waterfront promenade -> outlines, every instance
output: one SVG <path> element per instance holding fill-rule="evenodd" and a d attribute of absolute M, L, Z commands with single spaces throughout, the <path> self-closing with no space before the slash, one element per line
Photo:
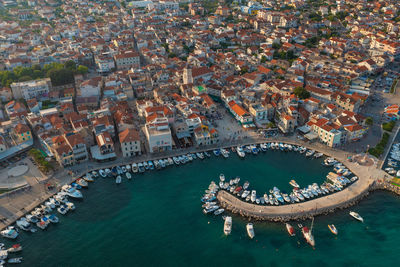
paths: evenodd
<path fill-rule="evenodd" d="M 308 206 L 315 208 L 316 204 L 321 210 L 323 205 L 325 207 L 331 207 L 363 193 L 374 180 L 382 178 L 384 173 L 374 166 L 366 167 L 352 163 L 346 162 L 347 158 L 352 155 L 347 152 L 330 148 L 318 143 L 314 144 L 306 143 L 296 139 L 280 137 L 280 138 L 267 139 L 263 138 L 255 139 L 251 138 L 232 141 L 213 146 L 183 149 L 154 154 L 148 154 L 130 159 L 118 159 L 112 162 L 102 163 L 88 162 L 59 171 L 40 183 L 35 184 L 31 183 L 27 187 L 14 192 L 3 194 L 0 198 L 0 229 L 10 224 L 31 210 L 58 191 L 64 185 L 72 182 L 75 177 L 80 177 L 88 171 L 95 170 L 102 168 L 110 168 L 117 165 L 128 164 L 135 162 L 141 162 L 145 160 L 151 160 L 175 156 L 184 154 L 204 151 L 222 147 L 229 147 L 239 145 L 244 145 L 267 142 L 282 142 L 300 145 L 322 152 L 327 155 L 334 157 L 345 164 L 352 171 L 359 177 L 359 181 L 355 183 L 345 190 L 327 197 L 327 200 L 321 198 L 307 202 L 312 203 L 302 207 L 306 202 L 299 205 L 295 210 L 299 212 L 306 211 Z M 55 189 L 49 191 L 44 187 L 47 182 L 57 185 Z M 223 200 L 231 204 L 236 203 L 227 196 Z M 67 173 L 69 170 L 74 171 L 75 175 L 73 177 Z M 279 214 L 287 214 L 292 211 L 285 210 Z M 281 207 L 292 209 L 291 205 Z M 246 206 L 246 209 L 252 210 L 251 206 Z"/>

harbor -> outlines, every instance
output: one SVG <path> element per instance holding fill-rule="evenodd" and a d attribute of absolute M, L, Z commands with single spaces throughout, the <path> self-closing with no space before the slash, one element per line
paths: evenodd
<path fill-rule="evenodd" d="M 52 223 L 44 230 L 38 228 L 35 233 L 21 231 L 15 242 L 21 243 L 25 250 L 17 256 L 23 256 L 25 260 L 35 263 L 41 262 L 39 255 L 43 253 L 55 254 L 57 258 L 49 256 L 55 263 L 62 264 L 70 252 L 56 252 L 52 249 L 42 246 L 50 239 L 58 240 L 60 248 L 68 248 L 70 243 L 75 245 L 69 250 L 75 254 L 80 250 L 92 251 L 90 247 L 84 246 L 85 242 L 76 243 L 83 240 L 92 239 L 91 235 L 96 233 L 103 241 L 105 246 L 119 248 L 118 241 L 129 237 L 135 243 L 151 247 L 146 236 L 155 234 L 163 236 L 169 240 L 182 240 L 170 249 L 182 250 L 179 244 L 195 240 L 196 251 L 204 250 L 205 246 L 193 231 L 198 232 L 215 246 L 221 246 L 230 240 L 220 240 L 219 235 L 223 235 L 223 222 L 220 216 L 204 216 L 198 203 L 205 185 L 212 180 L 218 181 L 220 173 L 224 173 L 227 180 L 240 175 L 242 183 L 248 180 L 251 188 L 262 190 L 276 186 L 285 191 L 292 187 L 288 182 L 293 179 L 302 187 L 315 182 L 321 185 L 333 168 L 324 166 L 325 156 L 319 158 L 309 157 L 303 154 L 278 149 L 246 153 L 244 159 L 230 148 L 225 147 L 229 154 L 226 159 L 222 154 L 222 150 L 217 157 L 213 150 L 207 151 L 211 158 L 202 160 L 198 157 L 187 162 L 157 168 L 153 161 L 153 171 L 147 159 L 148 169 L 134 174 L 131 164 L 131 180 L 127 178 L 126 173 L 122 175 L 121 184 L 116 184 L 119 168 L 115 167 L 115 176 L 111 174 L 102 179 L 98 170 L 98 178 L 93 177 L 94 182 L 89 182 L 88 189 L 78 189 L 82 194 L 82 200 L 69 198 L 75 205 L 76 209 L 62 216 L 56 209 L 51 212 L 59 218 L 59 224 Z M 284 240 L 287 236 L 284 224 L 272 225 L 265 221 L 263 226 L 254 220 L 254 242 L 266 240 L 266 236 L 272 235 L 276 238 Z M 239 235 L 248 238 L 246 227 L 240 220 L 241 216 L 233 215 L 230 239 Z M 323 249 L 318 225 L 324 220 L 317 216 L 314 228 L 318 250 Z M 110 264 L 112 250 L 107 250 L 108 259 L 101 257 L 103 263 Z M 344 231 L 341 223 L 333 220 L 341 235 Z M 289 207 L 294 204 L 287 204 L 276 206 L 264 206 L 270 208 L 282 208 Z M 271 251 L 278 247 L 284 250 L 284 246 L 266 245 Z M 306 202 L 299 203 L 300 205 L 324 199 L 320 197 Z M 264 179 L 265 175 L 275 173 L 274 178 Z M 163 220 L 168 227 L 158 225 L 158 220 Z M 86 263 L 85 259 L 76 259 L 79 265 Z M 283 167 L 288 161 L 292 166 L 290 170 Z M 120 172 L 127 168 L 126 164 L 120 164 Z M 298 239 L 302 247 L 307 247 L 303 239 Z M 325 224 L 323 228 L 325 232 L 330 231 Z M 255 250 L 260 253 L 266 249 L 260 248 Z M 355 174 L 350 165 L 345 166 Z M 154 264 L 161 263 L 156 260 L 150 260 Z M 302 224 L 310 227 L 310 221 Z M 201 257 L 202 253 L 197 253 L 195 258 Z M 297 236 L 301 234 L 296 225 Z M 75 233 L 67 238 L 66 233 Z M 172 198 L 173 202 L 163 201 Z M 275 164 L 280 171 L 276 173 Z M 348 211 L 345 217 L 349 220 Z M 46 203 L 47 198 L 39 206 Z M 226 209 L 225 216 L 230 213 Z M 189 159 L 188 152 L 184 155 Z M 365 212 L 360 212 L 364 218 Z M 131 229 L 131 225 L 138 229 Z M 98 246 L 93 245 L 93 250 Z M 6 246 L 12 246 L 10 242 Z M 129 264 L 129 260 L 123 262 Z M 259 144 L 256 148 L 261 149 Z M 339 194 L 343 191 L 331 195 Z"/>

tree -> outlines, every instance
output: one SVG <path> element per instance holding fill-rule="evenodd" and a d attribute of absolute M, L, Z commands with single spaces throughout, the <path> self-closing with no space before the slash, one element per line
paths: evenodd
<path fill-rule="evenodd" d="M 265 63 L 267 60 L 266 56 L 263 55 L 261 58 L 260 62 L 263 63 Z"/>
<path fill-rule="evenodd" d="M 366 120 L 366 124 L 371 126 L 372 124 L 373 126 L 373 121 L 372 117 L 367 117 Z"/>
<path fill-rule="evenodd" d="M 88 72 L 88 67 L 87 67 L 83 65 L 79 65 L 77 69 L 77 73 L 84 75 L 85 74 Z"/>
<path fill-rule="evenodd" d="M 310 95 L 310 94 L 305 88 L 301 87 L 296 87 L 293 92 L 297 97 L 301 99 L 305 99 L 311 96 Z"/>
<path fill-rule="evenodd" d="M 76 68 L 76 63 L 74 61 L 70 60 L 64 63 L 64 68 L 70 69 L 71 70 L 75 70 Z"/>
<path fill-rule="evenodd" d="M 74 78 L 72 70 L 61 68 L 63 69 L 52 69 L 48 71 L 46 76 L 50 78 L 53 85 L 56 86 L 62 85 L 69 84 L 74 82 Z"/>

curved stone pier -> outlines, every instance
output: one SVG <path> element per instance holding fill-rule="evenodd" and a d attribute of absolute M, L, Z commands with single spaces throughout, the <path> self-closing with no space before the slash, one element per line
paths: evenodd
<path fill-rule="evenodd" d="M 247 217 L 258 220 L 285 221 L 303 219 L 309 218 L 317 215 L 330 213 L 339 208 L 346 208 L 353 205 L 368 194 L 370 190 L 376 189 L 376 181 L 384 177 L 385 173 L 374 166 L 367 167 L 358 165 L 357 163 L 345 161 L 345 157 L 338 157 L 338 155 L 331 155 L 323 151 L 330 156 L 335 156 L 355 175 L 359 177 L 357 181 L 338 192 L 325 196 L 299 203 L 290 204 L 286 205 L 274 206 L 258 205 L 246 202 L 233 195 L 228 192 L 222 190 L 218 192 L 217 197 L 221 206 L 230 211 L 241 215 Z"/>

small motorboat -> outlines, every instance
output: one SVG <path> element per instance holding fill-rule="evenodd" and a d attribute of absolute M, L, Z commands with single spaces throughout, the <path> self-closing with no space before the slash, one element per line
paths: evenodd
<path fill-rule="evenodd" d="M 291 185 L 296 188 L 299 188 L 299 186 L 295 180 L 292 180 L 288 183 Z"/>
<path fill-rule="evenodd" d="M 87 173 L 85 177 L 84 175 L 83 178 L 86 182 L 94 182 L 94 180 L 91 174 L 89 173 Z"/>
<path fill-rule="evenodd" d="M 295 231 L 293 227 L 288 223 L 286 223 L 286 228 L 290 236 L 295 236 Z"/>
<path fill-rule="evenodd" d="M 67 202 L 66 205 L 67 209 L 72 211 L 75 210 L 75 206 L 74 203 L 70 202 Z"/>
<path fill-rule="evenodd" d="M 122 178 L 119 174 L 116 178 L 115 182 L 117 183 L 115 184 L 120 184 L 122 182 Z"/>
<path fill-rule="evenodd" d="M 10 258 L 7 262 L 10 264 L 14 264 L 21 263 L 23 258 L 24 257 L 18 257 L 14 258 Z"/>
<path fill-rule="evenodd" d="M 13 239 L 17 238 L 18 234 L 18 232 L 15 227 L 12 226 L 8 226 L 6 229 L 0 232 L 2 236 L 6 238 Z"/>
<path fill-rule="evenodd" d="M 14 244 L 11 248 L 7 249 L 7 252 L 12 253 L 18 252 L 22 250 L 22 246 L 19 244 Z"/>
<path fill-rule="evenodd" d="M 230 235 L 232 227 L 232 217 L 228 216 L 225 218 L 224 227 L 224 234 L 226 235 Z"/>
<path fill-rule="evenodd" d="M 251 239 L 253 239 L 255 235 L 254 231 L 254 227 L 252 223 L 248 223 L 246 226 L 247 231 L 248 235 Z"/>
<path fill-rule="evenodd" d="M 364 222 L 363 218 L 356 212 L 352 211 L 349 212 L 350 216 L 351 216 L 357 220 L 363 222 Z"/>
<path fill-rule="evenodd" d="M 338 233 L 337 229 L 336 228 L 333 224 L 329 224 L 328 227 L 331 232 L 335 235 L 339 234 Z"/>
<path fill-rule="evenodd" d="M 126 175 L 127 179 L 131 179 L 132 177 L 132 175 L 128 172 L 126 172 Z"/>
<path fill-rule="evenodd" d="M 225 210 L 222 208 L 219 209 L 214 212 L 214 215 L 218 216 L 218 215 L 222 214 Z"/>

